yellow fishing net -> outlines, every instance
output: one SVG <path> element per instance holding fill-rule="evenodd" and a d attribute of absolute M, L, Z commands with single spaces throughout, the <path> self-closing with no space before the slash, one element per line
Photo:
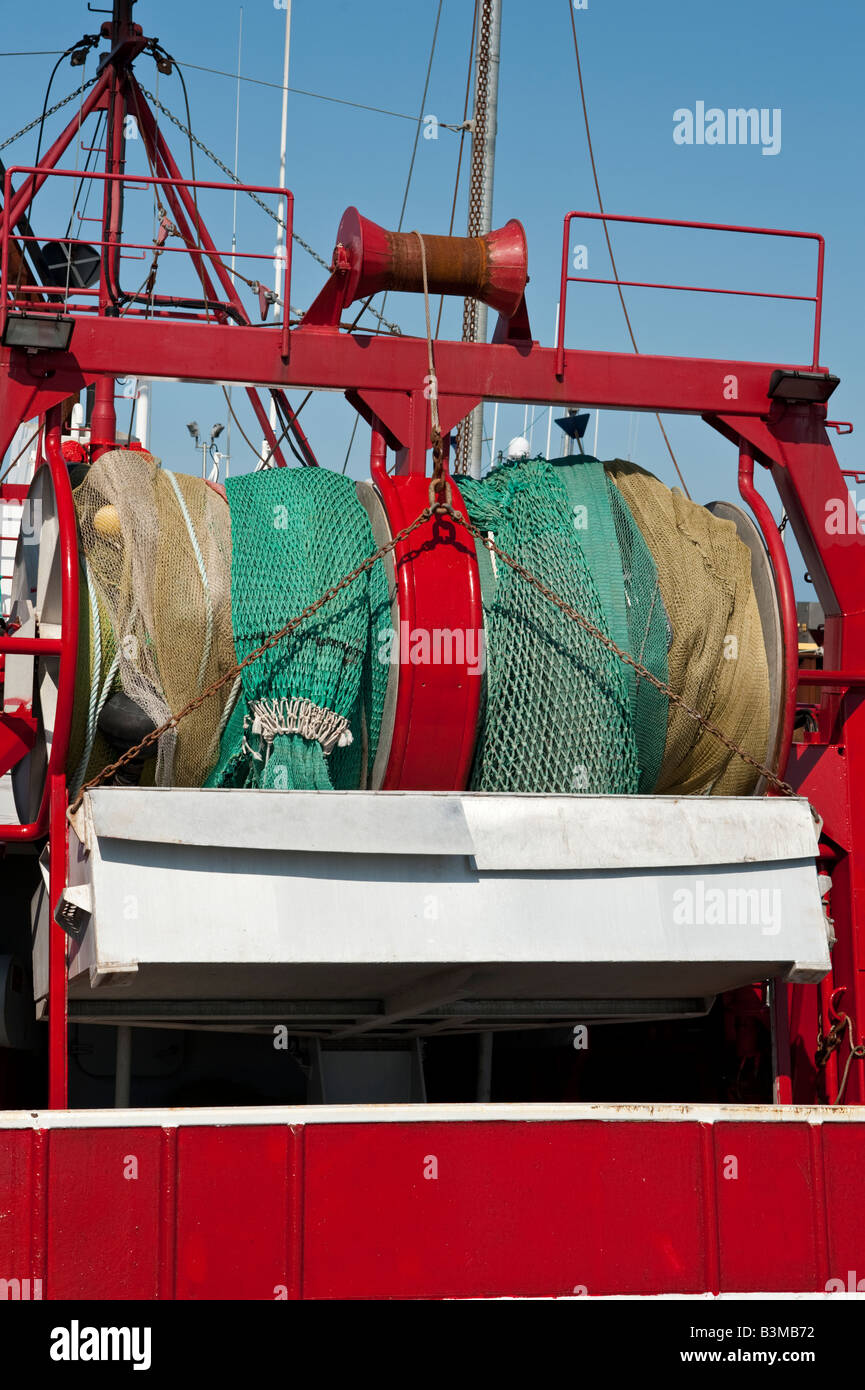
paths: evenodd
<path fill-rule="evenodd" d="M 69 766 L 81 782 L 116 756 L 102 741 L 95 722 L 110 693 L 119 688 L 159 726 L 235 665 L 230 592 L 231 539 L 229 510 L 223 498 L 201 479 L 163 469 L 154 457 L 144 452 L 117 449 L 103 454 L 74 490 L 81 542 L 83 579 L 76 716 Z M 146 777 L 158 785 L 201 786 L 216 759 L 221 723 L 232 688 L 229 683 L 160 738 L 155 769 Z"/>
<path fill-rule="evenodd" d="M 672 639 L 668 656 L 669 686 L 697 711 L 717 724 L 728 737 L 762 764 L 766 761 L 769 730 L 769 676 L 761 623 L 751 579 L 750 554 L 731 521 L 721 520 L 636 465 L 616 458 L 604 466 L 622 494 L 655 560 L 662 597 L 672 626 Z M 759 774 L 671 701 L 664 755 L 655 791 L 662 793 L 746 795 L 753 791 Z"/>

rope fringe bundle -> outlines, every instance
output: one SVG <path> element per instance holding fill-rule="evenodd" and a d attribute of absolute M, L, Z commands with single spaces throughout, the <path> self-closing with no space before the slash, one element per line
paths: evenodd
<path fill-rule="evenodd" d="M 272 699 L 260 699 L 252 702 L 244 727 L 251 722 L 251 733 L 263 738 L 268 747 L 268 757 L 275 737 L 297 734 L 306 739 L 320 743 L 325 757 L 329 756 L 335 747 L 348 747 L 353 741 L 348 719 L 325 707 L 317 705 L 310 699 L 284 697 Z M 260 758 L 245 742 L 245 750 L 256 758 Z"/>

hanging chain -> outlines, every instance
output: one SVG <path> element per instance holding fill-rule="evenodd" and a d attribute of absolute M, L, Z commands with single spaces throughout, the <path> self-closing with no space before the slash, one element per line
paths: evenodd
<path fill-rule="evenodd" d="M 56 103 L 45 112 L 44 117 L 41 115 L 26 125 L 20 130 L 0 144 L 0 153 L 22 136 L 34 128 L 75 99 L 80 98 L 81 94 L 98 80 L 98 75 L 89 79 L 64 98 Z"/>
<path fill-rule="evenodd" d="M 491 0 L 482 0 L 475 86 L 475 101 L 472 130 L 472 150 L 468 198 L 468 213 L 467 236 L 476 237 L 482 234 L 482 216 L 484 193 L 484 154 L 486 139 L 489 74 L 489 50 L 491 27 Z M 469 470 L 473 414 L 460 425 L 455 472 L 466 475 Z M 467 296 L 464 301 L 462 336 L 464 343 L 477 341 L 477 299 Z"/>
<path fill-rule="evenodd" d="M 847 1013 L 835 1012 L 834 1003 L 845 991 L 845 986 L 833 991 L 830 1015 L 834 1011 L 836 1015 L 826 1035 L 822 1033 L 822 1024 L 818 1027 L 815 1065 L 818 1070 L 823 1070 L 833 1052 L 840 1048 L 842 1040 L 846 1034 L 850 1049 L 841 1079 L 839 1083 L 834 1105 L 842 1104 L 853 1061 L 865 1059 L 865 1041 L 856 1046 L 853 1020 Z"/>
<path fill-rule="evenodd" d="M 246 189 L 239 177 L 177 117 L 159 101 L 157 97 L 141 85 L 141 92 L 219 168 L 278 225 L 288 232 L 289 228 L 285 220 L 255 193 Z M 320 265 L 330 274 L 331 268 L 330 264 L 294 230 L 291 230 L 292 239 Z M 369 311 L 391 334 L 402 335 L 400 327 L 385 318 L 370 306 Z"/>

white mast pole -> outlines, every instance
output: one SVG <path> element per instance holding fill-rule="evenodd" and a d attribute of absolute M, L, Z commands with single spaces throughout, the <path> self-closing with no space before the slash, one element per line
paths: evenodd
<path fill-rule="evenodd" d="M 237 178 L 239 150 L 240 77 L 242 46 L 243 6 L 239 11 L 238 49 L 237 54 L 236 107 L 235 118 L 235 147 L 234 174 Z M 225 478 L 230 475 L 232 421 L 231 407 L 232 401 L 232 388 L 230 384 L 227 389 L 228 407 L 227 429 L 225 463 Z M 231 264 L 232 276 L 235 269 L 236 255 L 237 191 L 235 186 L 233 202 L 232 248 Z"/>
<path fill-rule="evenodd" d="M 285 24 L 280 149 L 280 160 L 278 184 L 282 188 L 285 183 L 287 136 L 287 110 L 292 0 L 285 0 Z M 277 229 L 277 241 L 274 256 L 274 292 L 279 296 L 284 283 L 284 227 L 278 224 Z M 269 417 L 272 430 L 277 434 L 277 415 L 275 403 L 271 395 Z M 281 198 L 277 210 L 281 222 L 285 222 L 286 210 L 285 202 Z M 266 461 L 272 452 L 268 441 L 262 440 L 262 456 Z M 289 305 L 285 304 L 282 309 L 285 316 L 289 315 Z M 277 318 L 276 308 L 273 317 Z"/>
<path fill-rule="evenodd" d="M 281 188 L 285 185 L 286 166 L 288 82 L 289 76 L 291 19 L 292 5 L 291 0 L 286 0 L 285 11 L 285 26 L 280 147 L 280 159 L 278 184 Z M 278 296 L 283 286 L 283 267 L 280 253 L 284 246 L 284 227 L 278 224 L 274 274 L 274 289 Z M 276 431 L 277 420 L 276 405 L 271 397 L 270 410 L 270 426 Z M 286 206 L 284 201 L 280 200 L 278 210 L 281 221 L 286 221 Z M 289 316 L 289 307 L 287 303 L 283 307 L 284 316 Z"/>
<path fill-rule="evenodd" d="M 491 446 L 491 465 L 495 465 L 495 451 L 499 402 L 496 400 L 494 407 Z"/>
<path fill-rule="evenodd" d="M 550 458 L 551 435 L 553 416 L 553 406 L 550 404 L 548 416 L 548 424 L 546 444 L 546 457 Z M 553 342 L 556 343 L 558 339 L 558 329 L 559 321 L 560 305 L 558 302 L 556 308 Z"/>

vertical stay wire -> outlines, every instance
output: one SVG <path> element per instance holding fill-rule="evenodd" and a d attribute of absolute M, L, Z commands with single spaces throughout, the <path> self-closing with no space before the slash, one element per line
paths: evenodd
<path fill-rule="evenodd" d="M 460 181 L 468 115 L 468 109 L 471 91 L 471 82 L 474 54 L 475 35 L 477 26 L 478 0 L 474 0 L 474 6 L 463 111 L 453 197 L 448 230 L 449 237 L 453 233 Z M 443 309 L 444 295 L 440 296 L 436 325 L 435 338 L 438 339 Z"/>
<path fill-rule="evenodd" d="M 415 133 L 412 151 L 399 219 L 396 231 L 402 230 L 413 173 L 423 117 L 426 103 L 435 53 L 442 9 L 443 0 L 438 0 L 438 4 L 431 46 Z M 364 303 L 350 327 L 352 332 L 374 297 L 372 294 Z M 380 311 L 383 315 L 389 291 L 385 291 Z"/>
<path fill-rule="evenodd" d="M 605 209 L 600 188 L 591 134 L 572 0 L 568 0 L 569 14 L 576 60 L 580 94 L 589 154 L 599 211 L 603 214 Z M 602 217 L 602 225 L 619 298 L 633 349 L 636 355 L 640 355 L 620 281 L 607 220 Z M 675 469 L 687 497 L 692 498 L 683 476 L 659 412 L 654 413 Z"/>

